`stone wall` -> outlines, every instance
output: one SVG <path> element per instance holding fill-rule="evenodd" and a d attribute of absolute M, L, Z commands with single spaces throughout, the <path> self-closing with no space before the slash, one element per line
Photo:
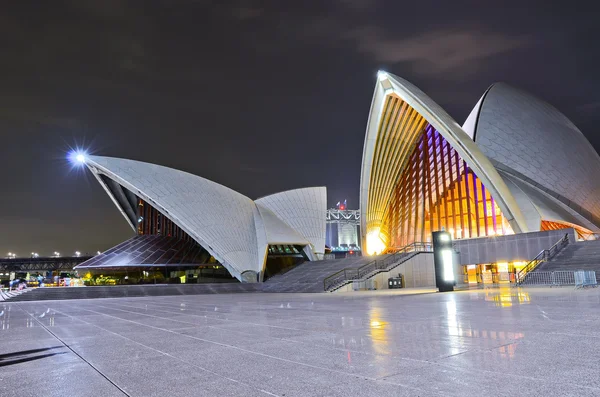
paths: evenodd
<path fill-rule="evenodd" d="M 529 261 L 536 257 L 542 250 L 550 248 L 566 234 L 569 234 L 570 242 L 576 242 L 574 229 L 557 230 L 536 232 L 481 238 L 457 240 L 452 243 L 455 249 L 459 254 L 459 264 L 462 265 L 517 261 Z"/>

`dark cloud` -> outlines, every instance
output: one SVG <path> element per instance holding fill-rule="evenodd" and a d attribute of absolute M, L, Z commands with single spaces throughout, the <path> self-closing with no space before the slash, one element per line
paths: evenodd
<path fill-rule="evenodd" d="M 598 122 L 598 29 L 594 12 L 578 7 L 564 7 L 541 1 L 506 1 L 495 5 L 467 0 L 409 2 L 350 0 L 286 2 L 273 0 L 59 0 L 51 2 L 25 0 L 4 4 L 0 16 L 0 35 L 2 88 L 0 92 L 1 178 L 3 189 L 0 199 L 0 251 L 92 251 L 103 249 L 129 236 L 128 227 L 94 179 L 71 171 L 63 156 L 70 145 L 90 147 L 99 154 L 137 159 L 179 168 L 212 179 L 252 197 L 301 186 L 328 185 L 330 205 L 347 197 L 351 206 L 358 206 L 358 187 L 364 132 L 377 69 L 385 69 L 418 85 L 461 123 L 487 87 L 495 81 L 507 81 L 549 101 L 571 118 L 598 147 L 600 139 L 595 133 Z"/>
<path fill-rule="evenodd" d="M 598 109 L 600 109 L 600 101 L 596 101 L 598 102 L 592 102 L 588 103 L 578 106 L 578 110 L 579 109 L 583 111 L 594 111 Z"/>
<path fill-rule="evenodd" d="M 373 27 L 366 27 L 347 32 L 346 36 L 354 42 L 357 50 L 378 62 L 393 65 L 404 63 L 410 64 L 416 73 L 435 74 L 452 72 L 456 73 L 465 68 L 471 70 L 480 62 L 486 61 L 488 58 L 532 45 L 531 39 L 524 37 L 515 37 L 479 31 L 444 30 L 418 33 L 414 36 L 400 38 L 387 36 L 384 30 Z"/>

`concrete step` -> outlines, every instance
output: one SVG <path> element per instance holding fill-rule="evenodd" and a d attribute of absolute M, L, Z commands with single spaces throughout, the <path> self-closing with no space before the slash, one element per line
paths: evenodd
<path fill-rule="evenodd" d="M 108 298 L 158 296 L 211 294 L 228 293 L 260 292 L 259 284 L 225 283 L 218 283 L 216 284 L 194 284 L 172 285 L 116 286 L 84 287 L 60 287 L 38 288 L 34 289 L 30 292 L 16 296 L 10 299 L 11 302 L 26 301 L 55 300 Z"/>
<path fill-rule="evenodd" d="M 297 266 L 286 273 L 272 277 L 265 282 L 261 288 L 265 292 L 324 292 L 323 283 L 324 279 L 341 270 L 350 268 L 357 269 L 362 266 L 375 260 L 382 259 L 388 255 L 380 255 L 382 256 L 357 257 L 341 259 L 305 262 Z"/>

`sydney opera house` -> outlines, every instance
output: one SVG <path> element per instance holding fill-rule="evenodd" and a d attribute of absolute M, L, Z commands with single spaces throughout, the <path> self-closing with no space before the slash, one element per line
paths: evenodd
<path fill-rule="evenodd" d="M 138 279 L 159 276 L 161 281 L 180 280 L 187 283 L 195 279 L 217 281 L 221 278 L 250 282 L 257 282 L 299 262 L 321 258 L 325 248 L 326 189 L 322 187 L 298 189 L 275 194 L 254 200 L 224 186 L 192 174 L 158 165 L 118 158 L 79 155 L 77 160 L 87 166 L 110 197 L 134 232 L 134 237 L 77 266 L 75 270 L 111 274 L 122 279 Z"/>
<path fill-rule="evenodd" d="M 379 72 L 368 119 L 360 179 L 360 216 L 363 253 L 373 254 L 398 251 L 410 245 L 430 242 L 432 231 L 447 230 L 455 240 L 483 238 L 572 228 L 579 239 L 595 239 L 600 230 L 600 157 L 577 127 L 552 106 L 522 91 L 502 83 L 493 84 L 479 100 L 462 127 L 430 98 L 412 84 L 391 74 Z M 77 160 L 88 168 L 110 197 L 134 232 L 134 237 L 79 265 L 76 269 L 90 272 L 119 274 L 120 279 L 158 277 L 175 282 L 216 281 L 220 278 L 231 281 L 260 282 L 301 262 L 321 259 L 325 251 L 326 188 L 318 187 L 293 190 L 253 200 L 224 186 L 192 174 L 158 165 L 117 158 L 78 155 Z M 490 259 L 465 259 L 466 248 L 462 252 L 465 266 L 502 260 L 530 260 L 539 252 L 512 252 Z"/>
<path fill-rule="evenodd" d="M 368 253 L 394 251 L 410 244 L 430 241 L 431 232 L 443 229 L 450 232 L 454 239 L 465 239 L 569 228 L 573 228 L 579 239 L 593 239 L 600 230 L 600 157 L 576 126 L 552 106 L 522 91 L 502 83 L 493 84 L 479 100 L 462 127 L 429 97 L 412 84 L 391 74 L 380 72 L 370 110 L 363 153 L 360 193 L 362 239 Z"/>

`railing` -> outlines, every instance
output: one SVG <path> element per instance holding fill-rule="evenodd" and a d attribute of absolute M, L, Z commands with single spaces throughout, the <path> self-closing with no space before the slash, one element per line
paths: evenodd
<path fill-rule="evenodd" d="M 597 276 L 595 271 L 536 271 L 538 272 L 531 273 L 524 279 L 521 285 L 534 286 L 532 285 L 549 286 L 559 286 L 574 285 L 578 288 L 582 288 L 590 286 L 597 286 Z"/>
<path fill-rule="evenodd" d="M 519 285 L 540 285 L 551 286 L 572 285 L 576 284 L 575 283 L 574 271 L 540 271 L 533 273 L 529 274 Z"/>
<path fill-rule="evenodd" d="M 352 281 L 352 288 L 354 291 L 365 290 L 375 290 L 375 280 L 371 279 L 369 280 L 356 280 Z"/>
<path fill-rule="evenodd" d="M 516 274 L 516 284 L 521 285 L 526 281 L 527 275 L 538 267 L 542 263 L 548 261 L 561 251 L 565 246 L 569 244 L 569 235 L 566 233 L 564 237 L 563 237 L 550 248 L 542 251 L 524 267 Z"/>
<path fill-rule="evenodd" d="M 345 268 L 329 276 L 324 279 L 324 291 L 327 291 L 333 286 L 347 280 L 352 280 L 359 279 L 358 274 L 358 268 Z"/>
<path fill-rule="evenodd" d="M 358 268 L 358 277 L 361 279 L 370 274 L 379 270 L 386 270 L 389 266 L 394 264 L 406 257 L 408 253 L 427 252 L 431 252 L 433 247 L 429 244 L 423 243 L 413 243 L 406 246 L 397 251 L 393 254 L 380 260 L 373 261 Z"/>
<path fill-rule="evenodd" d="M 324 291 L 327 291 L 331 288 L 346 281 L 359 280 L 375 272 L 387 270 L 388 267 L 395 264 L 404 258 L 410 253 L 425 252 L 431 252 L 432 248 L 431 244 L 425 243 L 413 243 L 398 250 L 393 254 L 379 260 L 374 260 L 358 268 L 345 268 L 329 276 L 324 279 Z"/>
<path fill-rule="evenodd" d="M 598 283 L 597 276 L 595 271 L 587 270 L 582 270 L 576 271 L 574 273 L 575 284 L 576 288 L 597 287 Z"/>
<path fill-rule="evenodd" d="M 404 254 L 410 252 L 433 252 L 432 243 L 425 243 L 415 242 L 404 247 L 396 251 L 389 257 L 382 259 L 390 264 L 395 260 L 398 255 Z"/>

